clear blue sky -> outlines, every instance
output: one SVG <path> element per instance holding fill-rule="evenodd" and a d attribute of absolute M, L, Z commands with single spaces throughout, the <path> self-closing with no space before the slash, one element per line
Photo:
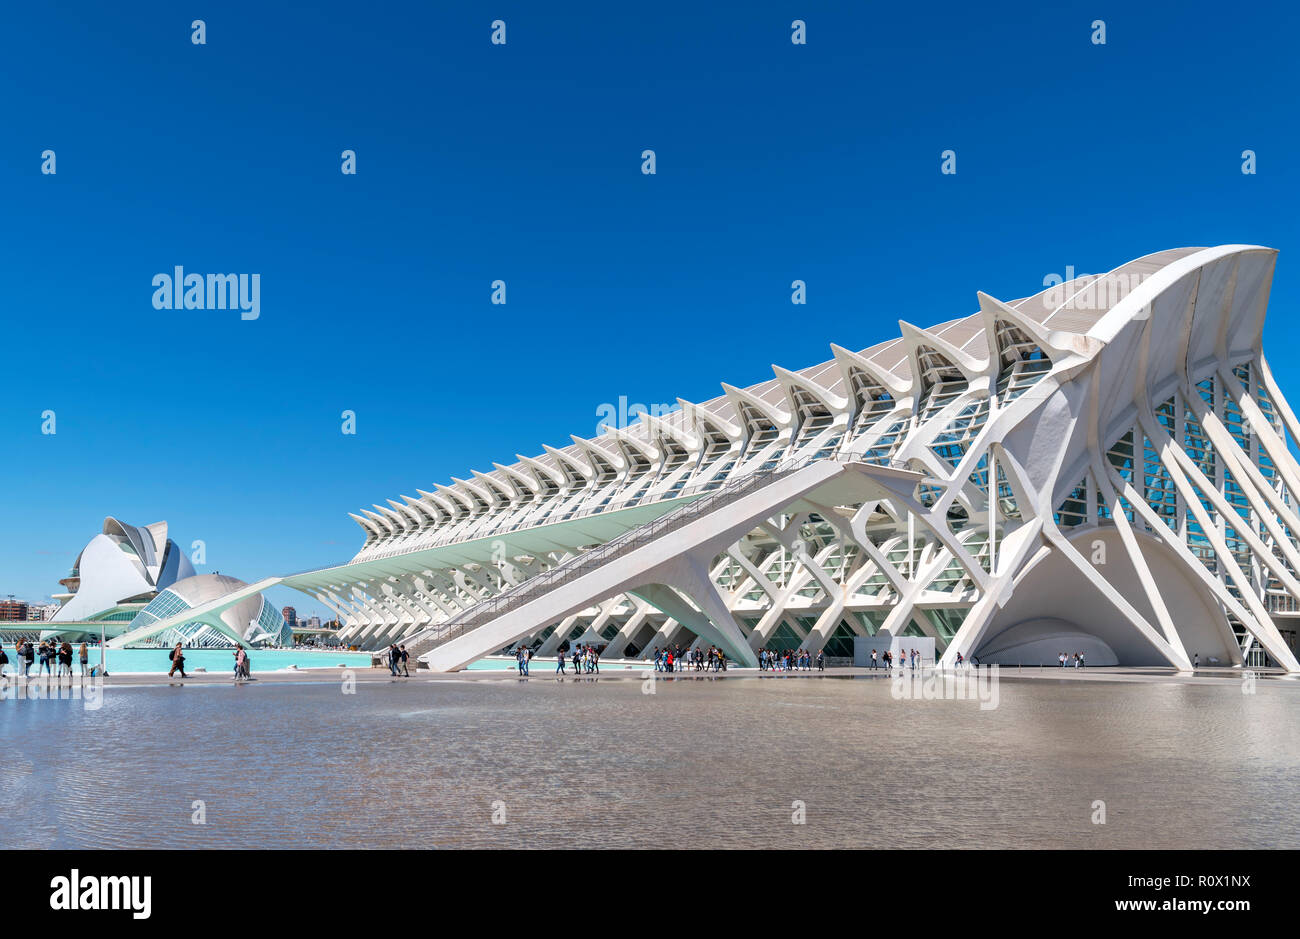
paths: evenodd
<path fill-rule="evenodd" d="M 1289 355 L 1300 288 L 1297 230 L 1296 8 L 1280 4 L 966 4 L 694 3 L 276 4 L 271 3 L 6 4 L 0 12 L 0 249 L 5 345 L 0 593 L 45 598 L 108 513 L 139 525 L 166 518 L 178 543 L 207 542 L 207 567 L 250 580 L 350 558 L 363 539 L 347 512 L 594 432 L 600 404 L 710 398 L 722 380 L 743 385 L 829 358 L 830 341 L 858 349 L 893 336 L 898 318 L 925 325 L 974 311 L 977 288 L 1008 299 L 1035 292 L 1051 272 L 1098 272 L 1163 247 L 1249 242 L 1281 248 L 1266 340 L 1282 385 L 1300 391 L 1300 368 Z M 262 314 L 152 309 L 151 277 L 178 264 L 193 272 L 260 273 Z M 282 588 L 273 599 L 324 612 L 316 602 Z M 808 282 L 808 306 L 790 306 L 790 282 Z M 957 151 L 957 176 L 940 175 L 940 151 Z M 507 281 L 508 305 L 490 305 L 490 282 Z M 807 46 L 790 44 L 792 19 L 807 21 Z M 1258 152 L 1258 175 L 1240 173 L 1242 149 Z M 644 148 L 658 152 L 658 175 L 640 174 Z M 507 45 L 489 44 L 494 18 L 507 21 Z M 40 174 L 42 150 L 56 150 L 57 176 Z M 341 151 L 356 150 L 358 175 L 340 173 Z M 190 43 L 193 18 L 206 19 L 207 45 Z M 357 436 L 340 433 L 342 410 L 357 412 Z M 1105 19 L 1108 44 L 1093 46 L 1090 23 Z M 41 412 L 57 412 L 57 435 L 41 435 Z"/>

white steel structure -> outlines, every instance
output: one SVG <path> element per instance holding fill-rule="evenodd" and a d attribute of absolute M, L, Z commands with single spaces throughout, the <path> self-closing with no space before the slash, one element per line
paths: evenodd
<path fill-rule="evenodd" d="M 858 352 L 832 346 L 833 359 L 744 389 L 723 385 L 723 396 L 583 439 L 354 514 L 366 541 L 350 563 L 251 584 L 245 593 L 283 582 L 315 596 L 341 615 L 341 640 L 372 648 L 402 640 L 432 669 L 449 670 L 522 641 L 548 655 L 570 641 L 606 644 L 606 656 L 635 655 L 666 644 L 714 643 L 748 666 L 762 647 L 801 647 L 848 657 L 855 634 L 932 636 L 946 665 L 962 656 L 1009 664 L 1055 663 L 1058 653 L 1084 652 L 1088 664 L 1270 664 L 1298 672 L 1292 621 L 1300 593 L 1300 520 L 1292 493 L 1300 492 L 1300 466 L 1287 447 L 1300 431 L 1265 362 L 1260 343 L 1276 252 L 1256 245 L 1166 250 L 1007 304 L 979 293 L 979 312 L 925 330 L 902 321 L 900 337 Z"/>

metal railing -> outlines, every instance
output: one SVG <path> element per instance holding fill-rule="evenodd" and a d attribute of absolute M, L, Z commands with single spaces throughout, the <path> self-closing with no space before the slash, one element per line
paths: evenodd
<path fill-rule="evenodd" d="M 798 470 L 817 463 L 834 462 L 841 464 L 867 462 L 863 453 L 841 453 L 829 458 L 810 456 L 790 459 L 731 480 L 694 501 L 678 506 L 670 512 L 644 523 L 589 551 L 575 555 L 552 567 L 475 604 L 456 616 L 417 633 L 405 642 L 409 655 L 416 657 L 518 607 L 554 587 L 571 581 L 603 565 L 617 556 L 649 543 L 723 505 L 734 501 Z M 874 461 L 874 465 L 886 465 L 894 469 L 909 469 L 905 461 Z"/>

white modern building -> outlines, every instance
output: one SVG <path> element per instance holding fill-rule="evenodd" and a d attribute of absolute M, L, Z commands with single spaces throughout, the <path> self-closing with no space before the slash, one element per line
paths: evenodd
<path fill-rule="evenodd" d="M 52 595 L 61 605 L 51 618 L 51 622 L 129 622 L 156 594 L 178 580 L 196 574 L 189 559 L 168 535 L 168 524 L 164 520 L 145 526 L 133 526 L 108 516 L 103 523 L 101 533 L 94 536 L 79 554 L 69 575 L 60 582 L 66 592 Z"/>
<path fill-rule="evenodd" d="M 188 557 L 169 536 L 166 521 L 135 527 L 110 516 L 104 522 L 101 530 L 80 553 L 69 576 L 60 581 L 67 592 L 54 595 L 61 602 L 40 634 L 42 638 L 118 637 L 127 632 L 139 632 L 166 618 L 169 624 L 162 630 L 149 630 L 148 643 L 170 645 L 180 641 L 189 647 L 228 647 L 240 642 L 250 645 L 292 645 L 292 632 L 279 612 L 258 593 L 246 594 L 236 601 L 226 602 L 230 594 L 248 587 L 243 581 L 218 574 L 197 575 Z M 217 611 L 205 609 L 216 601 Z"/>
<path fill-rule="evenodd" d="M 979 293 L 978 312 L 926 328 L 900 321 L 898 336 L 860 351 L 833 346 L 826 362 L 799 369 L 773 368 L 773 378 L 632 423 L 378 503 L 353 516 L 365 535 L 360 552 L 346 564 L 257 582 L 210 603 L 215 610 L 278 582 L 297 587 L 334 609 L 345 624 L 339 638 L 371 649 L 402 640 L 432 669 L 452 670 L 521 641 L 549 654 L 569 642 L 601 642 L 608 656 L 634 656 L 663 645 L 718 644 L 737 662 L 754 665 L 756 649 L 800 647 L 848 657 L 856 635 L 931 637 L 945 664 L 961 655 L 988 663 L 1054 663 L 1059 652 L 1083 652 L 1090 665 L 1268 664 L 1300 672 L 1294 649 L 1300 589 L 1299 465 L 1288 447 L 1300 430 L 1269 369 L 1260 344 L 1276 252 L 1253 245 L 1165 250 L 1007 303 Z M 166 619 L 122 637 L 121 644 L 168 627 Z"/>
<path fill-rule="evenodd" d="M 150 643 L 169 647 L 179 642 L 187 647 L 224 648 L 239 643 L 252 646 L 293 646 L 292 631 L 279 611 L 259 593 L 253 593 L 219 611 L 203 611 L 204 607 L 248 586 L 236 578 L 218 574 L 203 574 L 177 581 L 161 592 L 140 611 L 130 624 L 130 631 L 144 630 L 163 620 L 182 620 L 151 636 Z"/>

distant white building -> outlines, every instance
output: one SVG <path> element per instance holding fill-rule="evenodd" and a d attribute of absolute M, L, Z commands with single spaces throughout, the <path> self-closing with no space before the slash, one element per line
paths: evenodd
<path fill-rule="evenodd" d="M 161 590 L 178 580 L 196 574 L 189 558 L 168 536 L 168 527 L 165 521 L 141 527 L 126 524 L 113 517 L 104 519 L 101 533 L 93 537 L 79 555 L 69 575 L 59 582 L 67 591 L 53 596 L 61 603 L 50 620 L 57 622 L 100 620 L 111 622 L 130 621 L 141 608 Z"/>
<path fill-rule="evenodd" d="M 157 595 L 131 622 L 130 630 L 144 629 L 165 619 L 181 616 L 185 619 L 150 638 L 153 644 L 169 646 L 178 642 L 188 647 L 231 647 L 237 643 L 255 646 L 293 646 L 292 631 L 279 611 L 259 593 L 254 593 L 219 611 L 204 611 L 205 604 L 248 586 L 236 578 L 218 574 L 203 574 L 177 581 Z"/>

